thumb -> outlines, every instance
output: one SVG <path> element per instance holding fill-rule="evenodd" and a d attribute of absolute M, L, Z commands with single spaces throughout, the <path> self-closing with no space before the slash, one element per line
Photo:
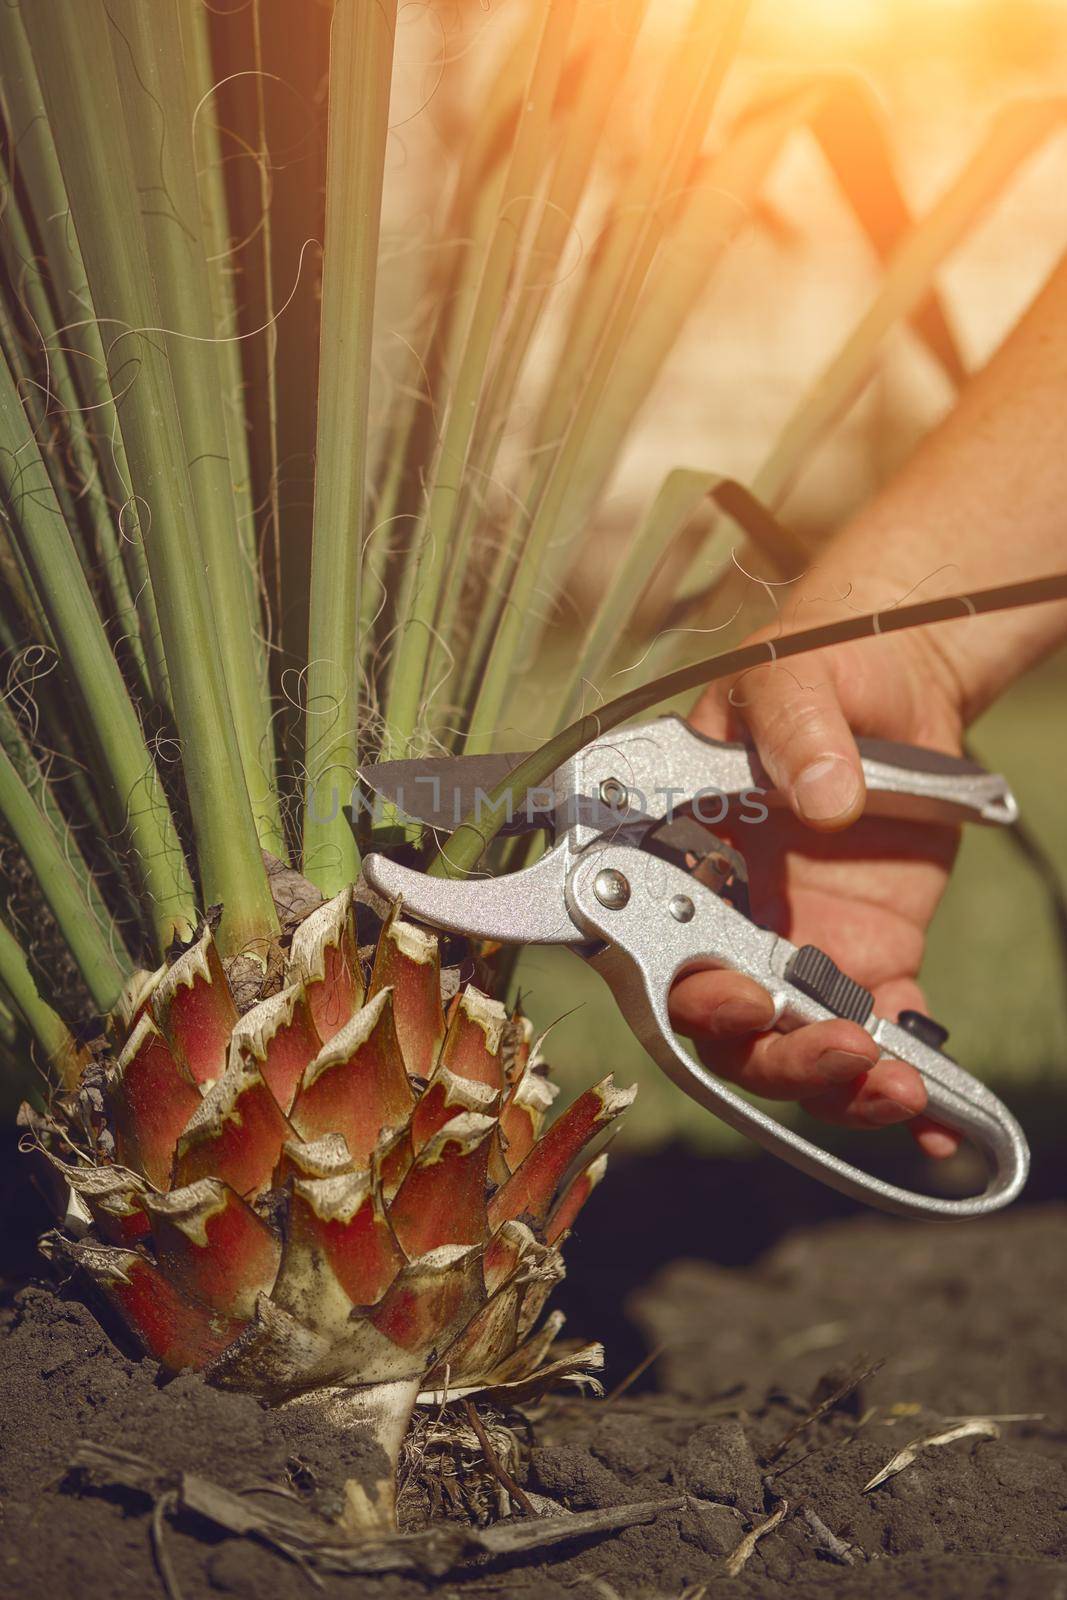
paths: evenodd
<path fill-rule="evenodd" d="M 784 663 L 773 663 L 750 672 L 739 681 L 731 696 L 735 708 L 749 727 L 765 769 L 775 787 L 788 797 L 791 808 L 802 821 L 817 829 L 829 831 L 845 827 L 863 813 L 865 786 L 859 753 L 833 681 L 818 659 L 804 662 L 798 669 Z"/>

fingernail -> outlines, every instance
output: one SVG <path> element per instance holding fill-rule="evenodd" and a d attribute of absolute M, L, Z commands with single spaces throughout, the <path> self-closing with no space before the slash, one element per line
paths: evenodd
<path fill-rule="evenodd" d="M 846 815 L 854 808 L 860 793 L 860 779 L 853 764 L 843 756 L 835 755 L 815 761 L 803 770 L 792 786 L 792 796 L 795 807 L 802 818 L 812 822 L 830 822 Z"/>
<path fill-rule="evenodd" d="M 873 1062 L 869 1057 L 860 1053 L 838 1049 L 829 1049 L 817 1058 L 816 1069 L 820 1076 L 836 1082 L 847 1082 L 870 1070 Z"/>
<path fill-rule="evenodd" d="M 866 1121 L 878 1126 L 895 1124 L 911 1118 L 917 1114 L 914 1109 L 884 1095 L 880 1094 L 873 1097 L 864 1104 L 862 1113 Z"/>
<path fill-rule="evenodd" d="M 714 1010 L 715 1021 L 725 1029 L 738 1032 L 746 1032 L 763 1030 L 769 1027 L 773 1021 L 775 1012 L 774 1003 L 767 997 L 763 999 L 736 999 L 725 1001 Z"/>

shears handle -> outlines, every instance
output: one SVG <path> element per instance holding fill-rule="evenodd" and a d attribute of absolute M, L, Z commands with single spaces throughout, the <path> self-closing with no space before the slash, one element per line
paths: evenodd
<path fill-rule="evenodd" d="M 903 1215 L 947 1220 L 985 1215 L 1010 1203 L 1021 1191 L 1028 1173 L 1030 1151 L 1018 1122 L 992 1092 L 935 1047 L 936 1025 L 919 1018 L 920 1033 L 871 1014 L 869 994 L 813 947 L 800 948 L 759 926 L 673 864 L 620 845 L 605 844 L 588 849 L 567 877 L 568 910 L 595 945 L 588 961 L 608 981 L 626 1021 L 647 1052 L 680 1089 L 738 1131 L 815 1178 L 868 1204 Z M 709 967 L 728 968 L 753 977 L 774 997 L 780 1028 L 845 1016 L 866 1026 L 885 1054 L 917 1068 L 927 1089 L 929 1115 L 974 1142 L 986 1157 L 990 1176 L 983 1194 L 960 1199 L 925 1196 L 888 1183 L 839 1158 L 766 1114 L 731 1090 L 683 1049 L 671 1028 L 667 1001 L 673 981 L 685 972 Z"/>

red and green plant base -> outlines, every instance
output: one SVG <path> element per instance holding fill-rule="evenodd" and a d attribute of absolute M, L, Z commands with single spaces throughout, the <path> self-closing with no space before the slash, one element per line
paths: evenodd
<path fill-rule="evenodd" d="M 310 912 L 266 963 L 274 991 L 241 1012 L 209 926 L 155 974 L 138 974 L 108 1025 L 113 1047 L 94 1058 L 79 1090 L 34 1124 L 38 1142 L 66 1183 L 68 1225 L 45 1242 L 90 1278 L 151 1355 L 170 1373 L 191 1367 L 219 1386 L 247 1391 L 272 1404 L 329 1404 L 340 1420 L 372 1429 L 390 1465 L 375 1488 L 351 1484 L 345 1517 L 352 1529 L 393 1524 L 396 1460 L 416 1402 L 483 1394 L 516 1402 L 599 1368 L 601 1347 L 552 1351 L 563 1318 L 541 1313 L 563 1271 L 560 1250 L 583 1202 L 605 1171 L 604 1153 L 580 1163 L 584 1151 L 634 1098 L 606 1078 L 581 1096 L 542 1134 L 542 1121 L 556 1094 L 533 1042 L 530 1022 L 468 984 L 444 1002 L 438 938 L 389 912 L 372 946 L 358 946 L 355 890 L 349 889 Z"/>

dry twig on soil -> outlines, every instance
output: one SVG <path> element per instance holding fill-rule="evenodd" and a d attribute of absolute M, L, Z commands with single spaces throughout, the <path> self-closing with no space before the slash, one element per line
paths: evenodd
<path fill-rule="evenodd" d="M 759 1541 L 773 1530 L 781 1523 L 789 1509 L 789 1503 L 783 1499 L 768 1517 L 749 1532 L 725 1560 L 725 1570 L 730 1577 L 737 1576 L 742 1570 L 754 1552 Z"/>
<path fill-rule="evenodd" d="M 770 1465 L 778 1459 L 795 1439 L 813 1423 L 838 1406 L 884 1365 L 884 1357 L 874 1362 L 851 1372 L 848 1378 L 815 1406 L 783 1436 L 764 1458 L 765 1465 Z"/>
<path fill-rule="evenodd" d="M 816 1541 L 816 1548 L 838 1564 L 850 1566 L 855 1565 L 858 1559 L 865 1562 L 868 1558 L 866 1552 L 836 1535 L 810 1506 L 803 1506 L 797 1513 L 813 1535 Z"/>
<path fill-rule="evenodd" d="M 666 1341 L 660 1341 L 641 1360 L 608 1394 L 603 1402 L 604 1408 L 614 1405 L 648 1369 L 657 1361 L 666 1348 Z"/>
<path fill-rule="evenodd" d="M 163 1472 L 140 1456 L 83 1440 L 71 1465 L 108 1486 L 122 1486 L 162 1504 L 161 1516 L 183 1510 L 232 1535 L 254 1538 L 309 1571 L 353 1575 L 409 1571 L 438 1578 L 481 1554 L 506 1559 L 575 1539 L 586 1538 L 655 1519 L 661 1512 L 681 1510 L 686 1500 L 681 1495 L 554 1517 L 535 1517 L 482 1529 L 441 1523 L 415 1533 L 384 1535 L 339 1543 L 330 1529 L 308 1515 L 278 1513 L 254 1505 L 236 1493 L 195 1474 Z"/>
<path fill-rule="evenodd" d="M 526 1516 L 535 1518 L 538 1514 L 528 1495 L 498 1458 L 473 1401 L 468 1397 L 464 1403 L 469 1422 L 479 1441 L 486 1464 L 499 1481 L 511 1499 L 520 1506 Z"/>

